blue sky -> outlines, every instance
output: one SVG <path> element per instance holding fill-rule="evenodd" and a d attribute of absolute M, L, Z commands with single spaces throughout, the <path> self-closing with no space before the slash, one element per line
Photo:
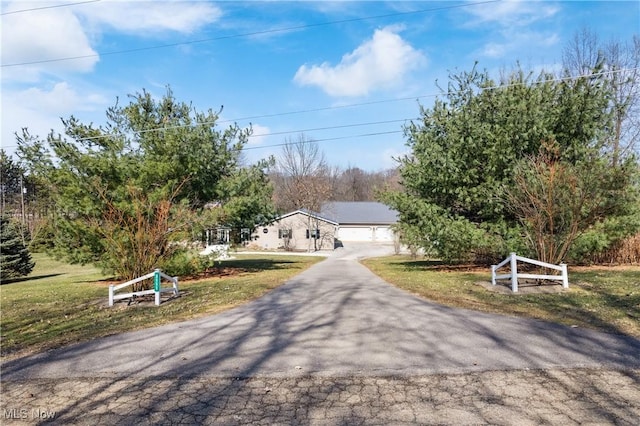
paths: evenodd
<path fill-rule="evenodd" d="M 244 127 L 252 124 L 254 132 L 245 155 L 250 162 L 279 152 L 277 145 L 304 133 L 306 138 L 317 140 L 329 163 L 341 167 L 356 166 L 373 171 L 395 166 L 392 158 L 406 151 L 402 125 L 419 116 L 419 103 L 429 106 L 438 92 L 437 80 L 446 86 L 448 70 L 469 70 L 475 62 L 496 75 L 519 61 L 525 68 L 558 70 L 563 48 L 576 33 L 587 26 L 603 40 L 614 38 L 627 42 L 640 31 L 640 1 L 434 1 L 393 2 L 167 1 L 66 0 L 1 2 L 1 69 L 2 147 L 11 154 L 16 146 L 14 132 L 28 126 L 32 134 L 46 135 L 50 130 L 61 131 L 60 117 L 73 115 L 85 122 L 103 123 L 105 110 L 119 99 L 143 89 L 162 97 L 168 84 L 180 101 L 192 102 L 198 110 L 223 108 L 220 126 L 235 122 Z M 54 61 L 81 55 L 82 59 Z"/>

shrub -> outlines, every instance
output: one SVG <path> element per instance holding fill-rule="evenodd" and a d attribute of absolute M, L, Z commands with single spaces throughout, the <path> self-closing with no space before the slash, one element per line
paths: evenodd
<path fill-rule="evenodd" d="M 28 275 L 32 271 L 35 264 L 31 259 L 31 256 L 23 241 L 23 238 L 19 230 L 6 215 L 0 216 L 0 278 L 3 280 L 10 278 Z"/>
<path fill-rule="evenodd" d="M 199 274 L 216 265 L 217 253 L 204 256 L 192 250 L 183 249 L 178 251 L 170 258 L 166 261 L 162 263 L 160 268 L 167 274 L 173 276 L 191 276 Z"/>

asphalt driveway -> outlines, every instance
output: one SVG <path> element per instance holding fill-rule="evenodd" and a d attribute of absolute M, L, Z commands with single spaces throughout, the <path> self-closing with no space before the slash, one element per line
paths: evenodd
<path fill-rule="evenodd" d="M 356 261 L 361 256 L 385 253 L 389 246 L 352 246 L 343 249 L 254 302 L 215 316 L 117 335 L 9 362 L 2 366 L 3 378 L 107 377 L 140 375 L 147 376 L 211 376 L 224 377 L 320 375 L 404 375 L 533 368 L 608 366 L 618 368 L 640 367 L 640 340 L 530 320 L 444 307 L 415 297 L 386 283 Z"/>
<path fill-rule="evenodd" d="M 537 321 L 444 307 L 418 298 L 385 283 L 356 261 L 359 257 L 387 254 L 391 247 L 349 245 L 258 300 L 218 315 L 99 339 L 8 362 L 2 365 L 2 416 L 14 423 L 33 424 L 48 420 L 68 424 L 394 424 L 427 423 L 452 424 L 577 424 L 585 422 L 631 424 L 640 416 L 640 340 Z"/>

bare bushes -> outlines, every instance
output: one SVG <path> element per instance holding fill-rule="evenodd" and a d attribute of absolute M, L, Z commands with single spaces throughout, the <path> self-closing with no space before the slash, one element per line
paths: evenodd
<path fill-rule="evenodd" d="M 640 263 L 640 232 L 634 235 L 618 242 L 614 244 L 608 249 L 602 252 L 593 255 L 590 260 L 594 263 L 609 264 L 636 264 Z"/>

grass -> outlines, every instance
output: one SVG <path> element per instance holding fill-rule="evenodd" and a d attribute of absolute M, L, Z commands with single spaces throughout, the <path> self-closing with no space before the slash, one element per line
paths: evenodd
<path fill-rule="evenodd" d="M 36 267 L 29 277 L 4 282 L 0 287 L 1 357 L 10 358 L 104 336 L 218 313 L 256 298 L 281 284 L 289 278 L 322 259 L 316 257 L 267 255 L 241 256 L 237 259 L 225 262 L 219 276 L 180 282 L 181 297 L 157 307 L 147 303 L 129 306 L 121 302 L 110 308 L 107 304 L 109 279 L 93 267 L 65 264 L 35 253 Z M 412 260 L 408 257 L 395 256 L 364 260 L 364 264 L 385 280 L 412 293 L 445 305 L 532 318 L 640 337 L 640 267 L 584 268 L 570 268 L 570 289 L 561 293 L 543 294 L 502 294 L 490 292 L 475 283 L 490 280 L 490 270 L 463 267 L 445 268 L 433 262 Z"/>
<path fill-rule="evenodd" d="M 419 296 L 445 305 L 516 316 L 536 318 L 568 325 L 594 329 L 611 333 L 631 335 L 640 338 L 640 266 L 612 267 L 569 268 L 570 289 L 557 293 L 502 294 L 491 292 L 476 283 L 480 281 L 491 281 L 490 268 L 456 267 L 446 268 L 436 263 L 402 256 L 366 259 L 363 263 L 375 273 L 390 283 Z"/>
<path fill-rule="evenodd" d="M 3 282 L 0 288 L 0 298 L 1 340 L 0 353 L 3 358 L 13 357 L 38 352 L 76 342 L 85 341 L 104 336 L 218 313 L 257 298 L 322 259 L 317 257 L 268 255 L 240 256 L 236 259 L 225 261 L 218 276 L 180 282 L 181 296 L 157 307 L 148 303 L 127 306 L 127 302 L 108 307 L 108 285 L 113 283 L 97 269 L 88 266 L 70 265 L 58 262 L 42 254 L 35 254 L 36 267 L 28 277 Z"/>

